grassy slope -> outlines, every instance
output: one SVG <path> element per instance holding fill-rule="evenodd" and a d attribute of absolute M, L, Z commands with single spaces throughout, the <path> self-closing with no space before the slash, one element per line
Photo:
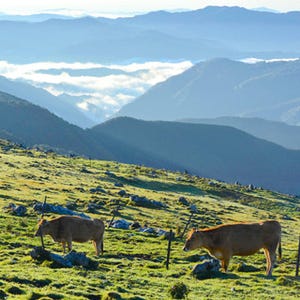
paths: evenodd
<path fill-rule="evenodd" d="M 157 178 L 153 178 L 151 169 L 139 166 L 76 158 L 72 159 L 50 154 L 21 150 L 17 148 L 8 149 L 4 143 L 0 143 L 0 208 L 5 207 L 9 203 L 24 204 L 29 208 L 27 217 L 23 218 L 9 215 L 1 209 L 0 216 L 1 227 L 0 238 L 0 290 L 9 296 L 8 299 L 37 299 L 43 295 L 53 299 L 95 299 L 106 291 L 116 291 L 126 299 L 168 299 L 168 290 L 172 284 L 182 280 L 190 289 L 189 299 L 296 299 L 300 286 L 300 280 L 294 278 L 297 242 L 300 224 L 299 199 L 263 190 L 250 191 L 243 187 L 218 183 L 216 187 L 208 184 L 210 180 L 156 169 Z M 169 209 L 161 210 L 144 208 L 127 205 L 121 212 L 121 217 L 129 221 L 136 220 L 154 227 L 176 230 L 177 226 L 182 229 L 189 215 L 187 208 L 178 204 L 178 197 L 184 196 L 198 207 L 201 213 L 194 218 L 194 224 L 202 227 L 214 225 L 220 221 L 224 223 L 243 220 L 253 221 L 272 218 L 278 219 L 283 224 L 283 259 L 275 270 L 273 279 L 266 279 L 264 275 L 265 261 L 262 253 L 245 258 L 235 257 L 231 262 L 228 275 L 218 278 L 200 281 L 193 278 L 190 273 L 194 263 L 187 260 L 200 251 L 188 253 L 182 251 L 183 241 L 177 238 L 173 243 L 170 268 L 167 272 L 164 266 L 167 244 L 166 240 L 130 230 L 111 229 L 106 232 L 105 241 L 105 253 L 103 257 L 95 258 L 92 246 L 88 243 L 74 245 L 75 250 L 86 252 L 88 256 L 99 261 L 99 269 L 95 271 L 87 271 L 78 267 L 69 269 L 56 268 L 45 262 L 40 264 L 32 260 L 29 253 L 33 246 L 40 245 L 40 240 L 33 237 L 39 217 L 31 207 L 35 200 L 42 201 L 44 196 L 48 196 L 48 202 L 54 204 L 64 204 L 74 201 L 78 206 L 78 210 L 85 212 L 88 202 L 103 203 L 103 207 L 91 216 L 110 220 L 112 205 L 117 199 L 127 204 L 128 198 L 120 198 L 117 193 L 121 189 L 125 189 L 127 193 L 143 196 L 166 203 Z M 235 270 L 235 266 L 242 261 L 260 268 L 259 272 L 242 273 Z M 46 248 L 59 254 L 61 247 L 53 242 L 50 237 L 45 237 Z M 101 186 L 107 193 L 91 194 L 88 189 Z M 124 187 L 120 188 L 113 186 L 116 181 L 124 182 Z M 108 169 L 117 176 L 112 177 L 105 174 Z M 17 294 L 11 287 L 18 287 L 21 294 Z M 291 216 L 292 220 L 282 220 L 285 215 Z"/>

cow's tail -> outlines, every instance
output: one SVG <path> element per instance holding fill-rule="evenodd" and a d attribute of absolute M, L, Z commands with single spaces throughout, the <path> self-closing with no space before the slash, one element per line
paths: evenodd
<path fill-rule="evenodd" d="M 281 243 L 281 239 L 279 240 L 278 249 L 279 259 L 282 259 L 282 250 Z"/>

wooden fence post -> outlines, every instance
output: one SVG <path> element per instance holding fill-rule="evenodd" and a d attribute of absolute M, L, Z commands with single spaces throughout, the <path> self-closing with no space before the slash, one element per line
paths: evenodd
<path fill-rule="evenodd" d="M 43 219 L 44 215 L 44 210 L 47 198 L 47 196 L 45 196 L 44 201 L 42 207 L 42 214 L 41 219 Z M 45 249 L 44 241 L 43 239 L 42 228 L 41 231 L 41 237 L 40 235 L 41 239 L 42 248 Z"/>
<path fill-rule="evenodd" d="M 299 276 L 299 272 L 300 256 L 300 235 L 299 237 L 298 248 L 297 257 L 296 268 L 296 272 L 295 276 L 297 277 Z"/>
<path fill-rule="evenodd" d="M 170 253 L 171 251 L 171 244 L 173 236 L 172 228 L 169 233 L 168 244 L 167 252 L 166 267 L 167 271 L 169 268 Z"/>
<path fill-rule="evenodd" d="M 194 214 L 194 212 L 192 211 L 190 216 L 188 220 L 182 233 L 181 238 L 182 239 L 191 221 Z"/>

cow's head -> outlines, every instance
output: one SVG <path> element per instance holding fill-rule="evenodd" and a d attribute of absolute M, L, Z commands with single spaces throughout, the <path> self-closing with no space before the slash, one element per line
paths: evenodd
<path fill-rule="evenodd" d="M 35 236 L 40 236 L 48 234 L 49 230 L 49 225 L 50 225 L 48 221 L 44 219 L 41 219 L 38 224 L 38 229 L 35 234 Z"/>
<path fill-rule="evenodd" d="M 189 233 L 186 240 L 185 244 L 183 248 L 183 250 L 187 252 L 187 251 L 194 250 L 194 249 L 202 247 L 203 244 L 202 235 L 201 231 L 200 231 L 195 228 L 193 228 Z"/>

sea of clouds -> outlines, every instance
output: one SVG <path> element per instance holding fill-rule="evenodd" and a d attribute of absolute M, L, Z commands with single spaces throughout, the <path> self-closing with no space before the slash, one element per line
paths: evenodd
<path fill-rule="evenodd" d="M 73 63 L 41 62 L 26 64 L 15 64 L 5 61 L 0 61 L 0 75 L 4 76 L 9 79 L 24 81 L 36 87 L 43 88 L 55 96 L 62 95 L 68 96 L 69 101 L 73 101 L 76 106 L 96 121 L 103 121 L 101 120 L 96 120 L 99 115 L 111 116 L 123 106 L 147 91 L 152 86 L 184 71 L 193 65 L 190 61 L 172 62 L 151 62 L 107 65 L 92 63 Z"/>

